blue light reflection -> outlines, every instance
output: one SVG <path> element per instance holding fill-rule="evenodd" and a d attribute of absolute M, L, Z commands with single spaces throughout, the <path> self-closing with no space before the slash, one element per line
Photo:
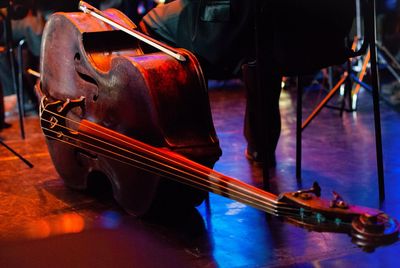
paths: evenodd
<path fill-rule="evenodd" d="M 105 228 L 108 229 L 114 229 L 118 228 L 121 223 L 121 214 L 115 211 L 106 211 L 101 215 L 100 220 L 100 225 Z"/>
<path fill-rule="evenodd" d="M 271 240 L 272 240 L 265 213 L 243 204 L 229 199 L 212 194 L 210 194 L 210 208 L 205 203 L 198 207 L 199 212 L 204 218 L 208 232 L 212 238 L 213 250 L 213 257 L 219 267 L 253 267 L 260 263 L 264 263 L 271 258 L 272 249 Z M 237 243 L 238 239 L 242 243 Z"/>

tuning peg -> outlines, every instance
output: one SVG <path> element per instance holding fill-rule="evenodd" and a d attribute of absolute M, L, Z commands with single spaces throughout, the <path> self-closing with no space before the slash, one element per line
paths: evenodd
<path fill-rule="evenodd" d="M 348 207 L 348 205 L 338 193 L 334 191 L 332 191 L 333 195 L 333 198 L 330 202 L 330 207 L 332 208 L 336 208 L 347 209 Z"/>
<path fill-rule="evenodd" d="M 321 195 L 321 188 L 317 182 L 314 182 L 312 187 L 311 189 L 314 194 L 318 197 L 322 196 Z"/>
<path fill-rule="evenodd" d="M 312 187 L 309 189 L 307 189 L 299 190 L 294 193 L 293 192 L 293 196 L 297 197 L 304 194 L 309 193 L 311 193 L 318 197 L 322 196 L 321 195 L 321 188 L 317 182 L 314 182 Z"/>

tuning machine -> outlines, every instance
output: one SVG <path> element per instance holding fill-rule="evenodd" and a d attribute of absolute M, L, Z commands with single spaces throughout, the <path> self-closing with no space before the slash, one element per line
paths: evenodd
<path fill-rule="evenodd" d="M 309 189 L 307 189 L 299 190 L 291 194 L 295 197 L 300 198 L 304 200 L 308 200 L 312 198 L 312 194 L 313 194 L 317 197 L 320 197 L 321 195 L 321 188 L 317 182 L 314 182 L 311 188 Z"/>
<path fill-rule="evenodd" d="M 333 199 L 330 202 L 330 208 L 335 208 L 346 209 L 350 206 L 344 200 L 337 192 L 333 191 L 332 190 L 333 195 Z"/>

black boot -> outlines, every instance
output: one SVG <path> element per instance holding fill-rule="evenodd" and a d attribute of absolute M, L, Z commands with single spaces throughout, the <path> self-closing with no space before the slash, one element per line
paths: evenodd
<path fill-rule="evenodd" d="M 262 90 L 273 90 L 273 98 L 271 107 L 267 107 L 268 114 L 263 116 L 262 111 L 266 108 L 261 106 L 266 104 L 264 92 L 258 92 L 257 88 L 256 71 L 256 62 L 252 62 L 247 64 L 243 65 L 242 70 L 246 91 L 246 107 L 244 125 L 244 135 L 247 141 L 246 157 L 254 163 L 261 164 L 267 159 L 269 167 L 275 167 L 276 165 L 275 151 L 278 141 L 281 127 L 279 107 L 279 99 L 281 87 L 281 76 L 266 76 L 264 84 L 268 87 Z M 264 148 L 269 148 L 267 153 Z M 266 116 L 270 117 L 266 121 Z M 266 125 L 265 121 L 270 123 Z M 266 135 L 265 131 L 269 132 Z"/>

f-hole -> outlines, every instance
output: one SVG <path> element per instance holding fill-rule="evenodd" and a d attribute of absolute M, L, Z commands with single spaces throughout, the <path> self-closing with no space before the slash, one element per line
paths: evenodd
<path fill-rule="evenodd" d="M 89 83 L 94 85 L 98 90 L 98 85 L 95 79 L 92 78 L 92 77 L 77 70 L 76 71 L 77 73 L 80 78 L 85 81 Z M 81 57 L 79 53 L 76 53 L 74 56 L 74 61 L 78 63 L 80 63 Z M 97 100 L 99 96 L 97 90 L 96 94 L 93 95 L 93 101 L 97 101 Z"/>

